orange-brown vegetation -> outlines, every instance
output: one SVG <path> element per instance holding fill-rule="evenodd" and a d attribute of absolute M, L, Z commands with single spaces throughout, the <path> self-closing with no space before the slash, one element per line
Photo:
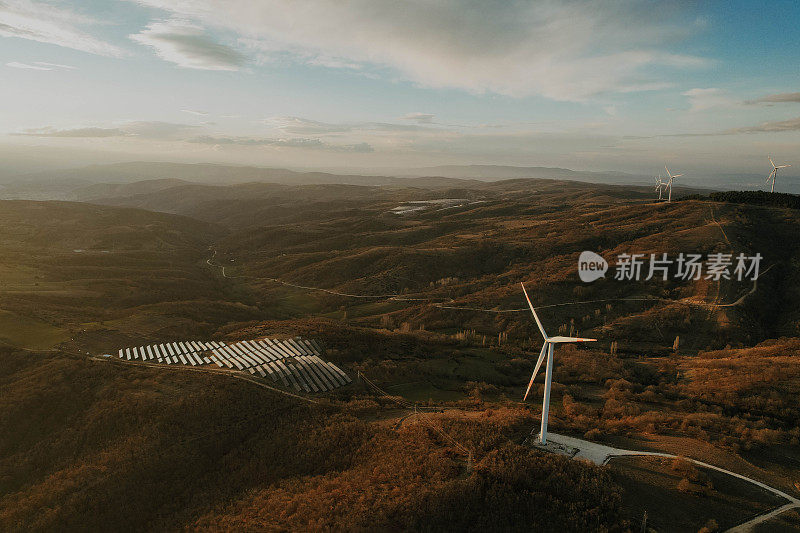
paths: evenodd
<path fill-rule="evenodd" d="M 662 515 L 659 532 L 674 523 L 696 528 L 729 525 L 769 504 L 712 474 L 678 465 L 641 465 L 620 475 L 518 446 L 538 421 L 541 377 L 534 385 L 528 405 L 519 404 L 540 346 L 540 335 L 522 300 L 518 283 L 524 280 L 536 305 L 550 305 L 542 315 L 548 332 L 599 337 L 591 349 L 559 348 L 555 361 L 551 423 L 552 430 L 613 442 L 673 436 L 740 456 L 775 474 L 784 487 L 798 475 L 800 366 L 800 253 L 797 211 L 694 200 L 653 206 L 644 192 L 582 184 L 520 180 L 424 190 L 380 187 L 244 185 L 224 188 L 181 184 L 107 202 L 177 212 L 188 217 L 127 208 L 56 202 L 4 202 L 0 223 L 0 325 L 27 323 L 28 330 L 0 331 L 0 345 L 31 348 L 30 338 L 46 337 L 55 350 L 46 354 L 1 347 L 0 355 L 0 530 L 347 529 L 569 530 L 617 530 L 638 522 L 642 511 L 661 501 L 667 510 L 677 501 L 693 510 L 690 522 Z M 296 334 L 322 341 L 329 357 L 355 378 L 360 371 L 390 393 L 444 412 L 408 419 L 395 402 L 356 382 L 311 405 L 222 376 L 126 366 L 84 358 L 86 353 L 112 352 L 121 346 L 188 338 L 233 339 Z M 594 250 L 613 260 L 618 253 L 761 252 L 770 271 L 757 281 L 614 281 L 613 272 L 589 286 L 576 279 L 576 259 L 581 250 Z M 400 201 L 466 196 L 482 203 L 400 217 L 387 212 Z M 377 298 L 357 298 L 280 284 L 276 280 Z"/>
<path fill-rule="evenodd" d="M 622 485 L 625 496 L 623 504 L 625 514 L 639 525 L 645 512 L 648 516 L 647 525 L 656 531 L 671 532 L 696 531 L 706 527 L 713 531 L 714 522 L 723 531 L 785 502 L 784 501 L 746 482 L 717 472 L 696 467 L 682 459 L 673 460 L 669 459 L 637 457 L 615 458 L 610 464 L 614 480 Z"/>
<path fill-rule="evenodd" d="M 559 530 L 556 524 L 571 523 L 578 531 L 620 529 L 620 493 L 603 469 L 553 456 L 543 456 L 509 441 L 510 436 L 532 422 L 523 412 L 500 409 L 470 419 L 433 415 L 423 420 L 409 420 L 396 429 L 362 415 L 371 408 L 359 401 L 349 404 L 311 405 L 221 376 L 161 371 L 65 356 L 4 351 L 0 356 L 0 378 L 3 389 L 0 408 L 0 530 L 100 530 L 131 531 L 146 529 L 332 529 L 365 530 L 408 529 L 429 530 L 455 527 L 465 530 Z M 441 435 L 442 430 L 474 452 L 470 458 Z"/>

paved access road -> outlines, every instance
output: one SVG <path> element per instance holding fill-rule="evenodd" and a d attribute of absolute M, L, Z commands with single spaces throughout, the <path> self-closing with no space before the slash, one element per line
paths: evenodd
<path fill-rule="evenodd" d="M 573 457 L 588 460 L 599 465 L 606 465 L 613 457 L 638 456 L 651 456 L 669 458 L 677 458 L 678 456 L 666 453 L 620 449 L 572 437 L 549 433 L 547 439 L 579 450 Z M 753 484 L 786 500 L 787 503 L 766 513 L 759 515 L 748 521 L 728 530 L 728 533 L 745 533 L 753 530 L 754 526 L 791 509 L 800 508 L 800 500 L 780 490 L 743 475 L 712 465 L 686 457 L 683 458 L 699 466 L 721 472 Z"/>

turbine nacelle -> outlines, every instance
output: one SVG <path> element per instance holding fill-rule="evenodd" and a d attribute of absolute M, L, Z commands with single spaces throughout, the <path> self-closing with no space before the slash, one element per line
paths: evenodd
<path fill-rule="evenodd" d="M 773 167 L 773 170 L 790 167 L 792 166 L 789 164 L 782 165 L 778 166 L 776 166 L 770 156 L 768 156 L 768 158 Z"/>
<path fill-rule="evenodd" d="M 671 174 L 666 165 L 665 163 L 665 169 L 670 179 L 669 180 L 670 185 L 674 178 L 679 177 L 684 175 L 682 174 Z"/>

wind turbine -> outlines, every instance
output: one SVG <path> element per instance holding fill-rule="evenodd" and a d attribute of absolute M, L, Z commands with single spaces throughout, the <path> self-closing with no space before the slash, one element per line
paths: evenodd
<path fill-rule="evenodd" d="M 776 166 L 769 155 L 768 158 L 773 168 L 768 176 L 764 182 L 767 183 L 772 180 L 771 192 L 774 193 L 775 179 L 776 178 L 778 169 L 790 167 L 791 165 L 787 164 L 785 165 Z"/>
<path fill-rule="evenodd" d="M 672 189 L 672 185 L 674 178 L 682 176 L 684 174 L 680 174 L 672 175 L 665 164 L 665 169 L 669 177 L 669 179 L 667 183 L 667 188 L 668 186 L 669 190 L 668 202 L 671 202 Z"/>
<path fill-rule="evenodd" d="M 661 176 L 659 175 L 655 180 L 655 189 L 659 194 L 658 200 L 662 200 L 662 195 L 663 189 L 666 184 L 662 180 Z"/>
<path fill-rule="evenodd" d="M 546 356 L 547 358 L 544 395 L 541 419 L 541 428 L 539 438 L 540 444 L 546 444 L 547 434 L 547 426 L 549 410 L 549 406 L 553 367 L 554 347 L 557 344 L 588 342 L 596 341 L 596 339 L 557 336 L 553 337 L 548 337 L 531 302 L 523 284 L 521 283 L 522 288 L 529 307 L 540 331 L 544 338 L 544 342 L 540 354 L 523 399 L 524 402 L 528 395 L 538 371 Z"/>

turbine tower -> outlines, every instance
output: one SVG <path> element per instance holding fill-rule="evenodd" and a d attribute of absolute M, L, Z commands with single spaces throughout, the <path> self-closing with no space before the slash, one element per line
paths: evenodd
<path fill-rule="evenodd" d="M 765 183 L 768 183 L 772 179 L 771 192 L 774 193 L 775 181 L 777 174 L 778 169 L 790 167 L 791 165 L 787 164 L 778 166 L 776 166 L 770 156 L 767 156 L 773 168 L 772 170 L 766 179 Z"/>
<path fill-rule="evenodd" d="M 666 184 L 666 183 L 662 181 L 661 175 L 659 175 L 659 176 L 655 178 L 655 189 L 658 193 L 659 195 L 658 200 L 662 200 L 662 195 L 663 189 Z"/>
<path fill-rule="evenodd" d="M 665 164 L 665 169 L 669 177 L 667 184 L 668 190 L 669 188 L 668 202 L 671 202 L 672 190 L 672 186 L 674 178 L 682 176 L 682 174 L 680 174 L 672 175 Z"/>
<path fill-rule="evenodd" d="M 544 338 L 544 342 L 540 354 L 523 399 L 525 402 L 537 373 L 545 358 L 547 358 L 544 393 L 541 420 L 541 428 L 539 438 L 540 444 L 546 444 L 547 440 L 547 427 L 553 367 L 554 349 L 556 344 L 588 342 L 596 341 L 596 339 L 557 336 L 553 337 L 548 337 L 530 300 L 523 284 L 521 283 L 522 288 L 529 307 L 540 331 Z"/>

